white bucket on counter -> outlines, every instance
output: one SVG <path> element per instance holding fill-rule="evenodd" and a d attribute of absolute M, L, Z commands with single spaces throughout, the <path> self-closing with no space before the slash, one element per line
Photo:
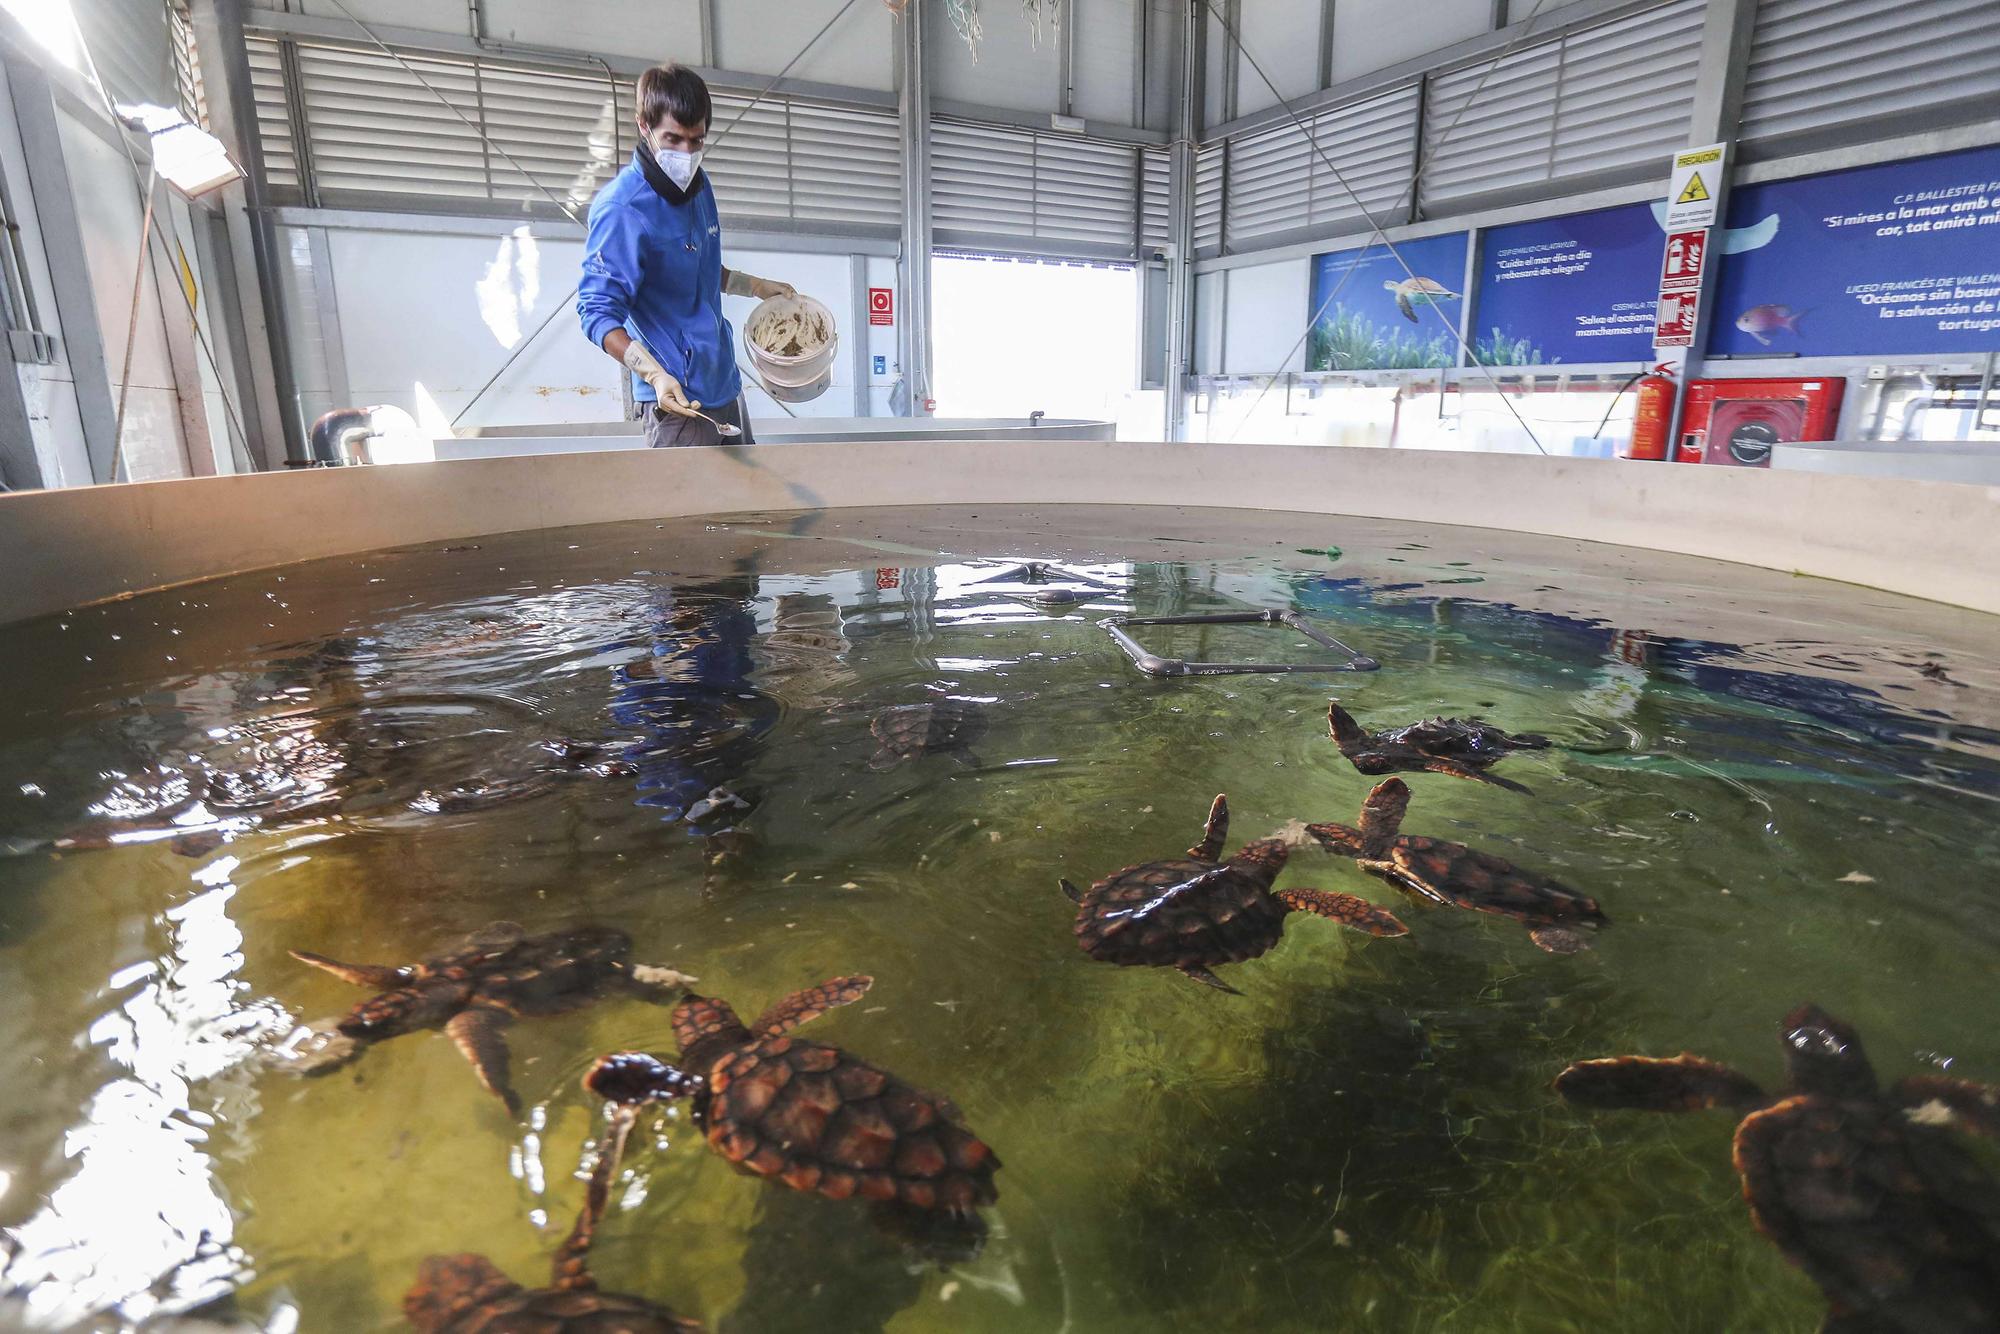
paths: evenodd
<path fill-rule="evenodd" d="M 805 402 L 817 398 L 830 385 L 838 341 L 837 328 L 832 311 L 814 298 L 802 294 L 791 297 L 773 297 L 760 302 L 743 325 L 743 340 L 752 366 L 768 394 L 784 402 Z"/>

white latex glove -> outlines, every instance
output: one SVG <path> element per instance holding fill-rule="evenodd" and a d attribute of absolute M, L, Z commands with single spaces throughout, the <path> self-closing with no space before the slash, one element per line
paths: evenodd
<path fill-rule="evenodd" d="M 796 289 L 790 284 L 757 277 L 739 270 L 728 270 L 723 289 L 728 294 L 748 297 L 759 300 L 777 297 L 792 297 L 797 295 Z"/>
<path fill-rule="evenodd" d="M 660 409 L 684 417 L 693 417 L 700 404 L 688 399 L 679 381 L 665 370 L 637 339 L 631 339 L 620 360 L 626 367 L 645 381 L 654 389 Z"/>

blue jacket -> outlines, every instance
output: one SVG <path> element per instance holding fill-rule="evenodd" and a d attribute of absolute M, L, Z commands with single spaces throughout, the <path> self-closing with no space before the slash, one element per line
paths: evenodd
<path fill-rule="evenodd" d="M 732 403 L 742 392 L 731 326 L 722 314 L 720 225 L 714 195 L 705 172 L 698 174 L 687 191 L 680 191 L 642 147 L 592 201 L 576 309 L 586 336 L 600 348 L 607 332 L 620 327 L 636 337 L 683 387 L 689 397 L 704 404 Z M 657 398 L 651 386 L 635 378 L 635 398 L 649 404 Z"/>

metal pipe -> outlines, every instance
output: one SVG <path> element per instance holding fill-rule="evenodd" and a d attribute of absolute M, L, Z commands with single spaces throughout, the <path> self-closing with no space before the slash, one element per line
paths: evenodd
<path fill-rule="evenodd" d="M 1973 430 L 1978 431 L 1985 430 L 1984 420 L 1995 378 L 1996 357 L 2000 357 L 2000 351 L 1988 350 L 1980 382 L 1979 395 L 1974 409 Z"/>
<path fill-rule="evenodd" d="M 904 393 L 903 416 L 926 416 L 931 412 L 931 273 L 933 236 L 930 194 L 930 99 L 926 69 L 924 24 L 930 5 L 912 2 L 901 10 L 902 85 L 898 102 L 903 154 L 902 253 L 899 261 L 905 310 L 899 333 L 899 347 Z"/>
<path fill-rule="evenodd" d="M 1202 0 L 1185 0 L 1181 28 L 1181 62 L 1178 81 L 1178 117 L 1170 151 L 1169 172 L 1168 320 L 1166 364 L 1164 368 L 1165 440 L 1176 441 L 1185 436 L 1187 416 L 1187 379 L 1191 366 L 1193 290 L 1196 100 L 1199 84 L 1199 37 L 1201 32 Z"/>
<path fill-rule="evenodd" d="M 110 481 L 117 481 L 122 459 L 122 433 L 125 417 L 140 305 L 144 291 L 144 279 L 150 251 L 158 176 L 157 165 L 155 160 L 148 172 L 142 230 L 139 240 L 125 350 L 115 417 L 113 457 Z"/>

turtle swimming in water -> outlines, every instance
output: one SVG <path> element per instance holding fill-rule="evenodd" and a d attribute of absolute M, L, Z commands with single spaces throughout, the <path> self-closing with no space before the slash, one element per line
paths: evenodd
<path fill-rule="evenodd" d="M 971 701 L 945 697 L 931 702 L 889 708 L 871 719 L 871 730 L 879 745 L 868 766 L 880 772 L 928 754 L 949 754 L 963 763 L 975 766 L 981 763 L 971 748 L 988 730 L 984 707 Z"/>
<path fill-rule="evenodd" d="M 1384 280 L 1383 287 L 1394 293 L 1399 311 L 1410 322 L 1419 322 L 1414 306 L 1419 305 L 1437 305 L 1444 300 L 1460 298 L 1462 294 L 1451 291 L 1442 284 L 1428 277 L 1413 276 L 1400 281 Z"/>
<path fill-rule="evenodd" d="M 630 962 L 631 940 L 623 931 L 596 925 L 532 936 L 516 923 L 502 922 L 486 926 L 446 953 L 403 967 L 344 963 L 305 951 L 291 950 L 292 957 L 353 983 L 381 989 L 337 1021 L 312 1025 L 313 1036 L 288 1063 L 298 1074 L 326 1074 L 355 1060 L 368 1045 L 408 1033 L 441 1027 L 475 1068 L 482 1084 L 518 1116 L 522 1105 L 509 1080 L 509 1054 L 504 1034 L 512 1018 L 553 1015 L 582 1008 L 615 988 L 659 1003 L 678 996 L 694 978 L 671 969 Z"/>
<path fill-rule="evenodd" d="M 1338 824 L 1309 824 L 1305 832 L 1332 853 L 1355 858 L 1362 868 L 1415 896 L 1439 904 L 1510 917 L 1526 925 L 1536 946 L 1552 954 L 1572 954 L 1589 947 L 1583 931 L 1609 925 L 1596 900 L 1556 881 L 1521 870 L 1505 860 L 1455 842 L 1398 832 L 1410 799 L 1410 789 L 1401 779 L 1391 778 L 1373 788 L 1364 801 L 1357 828 Z"/>
<path fill-rule="evenodd" d="M 640 1297 L 603 1292 L 587 1268 L 588 1253 L 604 1214 L 633 1113 L 621 1109 L 613 1118 L 610 1137 L 590 1178 L 585 1204 L 554 1260 L 551 1285 L 531 1291 L 512 1281 L 486 1257 L 478 1254 L 434 1255 L 422 1261 L 416 1283 L 403 1299 L 404 1315 L 419 1334 L 700 1334 L 701 1324 Z"/>
<path fill-rule="evenodd" d="M 1536 734 L 1510 734 L 1479 719 L 1434 718 L 1378 733 L 1367 732 L 1337 702 L 1329 701 L 1328 730 L 1339 751 L 1363 774 L 1374 777 L 1397 772 L 1426 771 L 1489 783 L 1529 795 L 1531 790 L 1520 784 L 1483 772 L 1516 749 L 1547 749 L 1551 744 L 1547 738 Z"/>
<path fill-rule="evenodd" d="M 1130 865 L 1082 890 L 1066 879 L 1060 882 L 1065 893 L 1079 905 L 1073 929 L 1082 951 L 1102 963 L 1175 967 L 1194 980 L 1233 994 L 1235 990 L 1213 974 L 1212 966 L 1259 957 L 1279 943 L 1288 913 L 1306 911 L 1374 936 L 1401 936 L 1408 930 L 1392 913 L 1354 895 L 1299 888 L 1273 892 L 1271 886 L 1288 861 L 1289 845 L 1277 837 L 1253 841 L 1228 860 L 1221 859 L 1229 821 L 1226 795 L 1218 795 L 1211 806 L 1202 840 L 1183 857 Z"/>
<path fill-rule="evenodd" d="M 2000 1135 L 2000 1088 L 1942 1076 L 1907 1076 L 1882 1091 L 1854 1028 L 1808 1003 L 1788 1013 L 1779 1031 L 1787 1062 L 1788 1089 L 1774 1096 L 1734 1069 L 1688 1053 L 1669 1059 L 1622 1055 L 1569 1065 L 1554 1081 L 1556 1091 L 1573 1104 L 1593 1108 L 1680 1112 L 1722 1107 L 1747 1113 L 1734 1134 L 1733 1157 L 1756 1227 L 1817 1284 L 1831 1303 L 1824 1334 L 1900 1331 L 1959 1334 L 2000 1329 L 2000 1185 L 1950 1132 L 1953 1128 L 1988 1137 Z"/>
<path fill-rule="evenodd" d="M 856 1199 L 872 1202 L 885 1229 L 910 1235 L 964 1233 L 972 1250 L 983 1232 L 975 1210 L 997 1202 L 998 1156 L 965 1125 L 957 1106 L 837 1047 L 791 1037 L 792 1031 L 831 1010 L 859 999 L 873 985 L 870 976 L 838 977 L 782 999 L 748 1026 L 722 1001 L 689 993 L 674 1010 L 670 1021 L 681 1052 L 676 1065 L 637 1051 L 601 1056 L 584 1079 L 586 1089 L 615 1102 L 633 1106 L 660 1099 L 692 1098 L 694 1118 L 710 1147 L 742 1171 L 835 1200 Z"/>

